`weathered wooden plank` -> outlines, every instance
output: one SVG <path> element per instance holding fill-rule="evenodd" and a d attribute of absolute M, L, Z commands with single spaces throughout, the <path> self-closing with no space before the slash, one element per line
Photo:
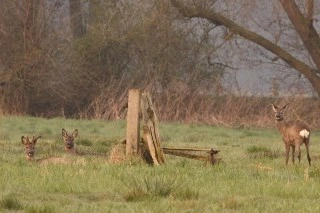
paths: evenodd
<path fill-rule="evenodd" d="M 213 165 L 219 163 L 219 162 L 221 159 L 216 157 L 216 153 L 217 155 L 220 151 L 219 150 L 209 149 L 188 148 L 175 148 L 163 147 L 163 152 L 166 154 L 177 156 L 184 157 L 192 159 L 206 161 Z M 195 152 L 199 153 L 203 153 L 201 154 L 195 154 Z"/>
<path fill-rule="evenodd" d="M 164 150 L 164 153 L 167 154 L 177 156 L 184 157 L 192 159 L 204 161 L 208 161 L 208 156 L 205 156 L 193 154 L 181 152 L 178 152 L 170 150 Z"/>
<path fill-rule="evenodd" d="M 213 149 L 207 148 L 201 148 L 203 149 L 199 148 L 183 148 L 167 147 L 163 147 L 163 150 L 174 150 L 189 151 L 197 151 L 208 152 L 212 150 Z"/>
<path fill-rule="evenodd" d="M 149 153 L 152 159 L 153 164 L 156 165 L 160 165 L 160 163 L 157 157 L 155 147 L 153 141 L 153 139 L 151 135 L 151 131 L 150 131 L 148 126 L 143 126 L 143 139 L 146 144 L 149 151 Z"/>
<path fill-rule="evenodd" d="M 146 142 L 148 146 L 151 155 L 154 162 L 154 164 L 161 164 L 165 162 L 163 152 L 161 145 L 159 131 L 159 123 L 149 93 L 142 93 L 141 102 L 141 108 L 143 125 L 144 139 Z"/>
<path fill-rule="evenodd" d="M 130 91 L 129 89 L 128 103 L 127 122 L 126 143 L 126 154 L 138 154 L 139 149 L 140 129 L 140 121 L 139 117 L 140 109 L 140 105 L 141 93 L 139 89 L 131 89 Z"/>

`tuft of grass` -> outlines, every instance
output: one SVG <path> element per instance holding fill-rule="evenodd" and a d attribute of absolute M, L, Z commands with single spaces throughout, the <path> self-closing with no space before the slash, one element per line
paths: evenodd
<path fill-rule="evenodd" d="M 222 199 L 221 203 L 221 207 L 224 209 L 240 210 L 239 209 L 244 205 L 240 202 L 234 197 L 227 197 L 223 199 Z"/>
<path fill-rule="evenodd" d="M 177 190 L 178 186 L 176 182 L 176 177 L 170 178 L 163 176 L 158 176 L 156 177 L 152 177 L 140 179 L 134 177 L 126 181 L 122 181 L 124 185 L 126 188 L 123 193 L 122 196 L 126 201 L 139 201 L 147 199 L 154 199 L 158 197 L 167 197 L 171 195 Z"/>
<path fill-rule="evenodd" d="M 95 140 L 92 146 L 93 151 L 99 153 L 105 153 L 105 154 L 111 151 L 111 150 L 115 145 L 119 143 L 120 139 L 118 138 L 113 138 L 109 139 L 101 139 Z"/>
<path fill-rule="evenodd" d="M 279 150 L 272 150 L 272 149 L 260 146 L 252 146 L 248 148 L 247 151 L 250 155 L 249 157 L 252 159 L 259 159 L 263 158 L 272 159 L 276 159 L 282 156 L 281 151 Z"/>
<path fill-rule="evenodd" d="M 21 210 L 23 207 L 19 200 L 12 195 L 11 195 L 4 197 L 0 202 L 0 204 L 1 208 L 9 210 Z"/>
<path fill-rule="evenodd" d="M 148 195 L 145 191 L 140 188 L 132 188 L 131 190 L 123 194 L 123 198 L 128 202 L 132 202 L 141 201 L 147 198 L 148 196 Z"/>
<path fill-rule="evenodd" d="M 247 151 L 250 155 L 250 158 L 253 159 L 258 159 L 263 158 L 274 159 L 278 158 L 282 156 L 282 154 L 280 150 L 273 150 L 269 148 L 262 146 L 253 145 L 248 148 L 247 147 Z"/>
<path fill-rule="evenodd" d="M 174 197 L 181 200 L 197 200 L 199 197 L 199 190 L 193 190 L 191 187 L 187 186 L 185 187 L 183 187 L 176 190 L 174 194 Z"/>

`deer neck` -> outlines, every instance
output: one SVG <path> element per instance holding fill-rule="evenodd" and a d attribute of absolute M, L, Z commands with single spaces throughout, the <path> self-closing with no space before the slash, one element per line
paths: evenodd
<path fill-rule="evenodd" d="M 287 122 L 284 120 L 278 120 L 280 121 L 276 120 L 276 125 L 278 129 L 281 133 L 284 132 L 285 129 L 287 125 Z"/>
<path fill-rule="evenodd" d="M 32 156 L 26 155 L 26 157 L 27 161 L 31 162 L 35 161 L 35 160 L 34 156 Z"/>
<path fill-rule="evenodd" d="M 66 152 L 71 154 L 75 154 L 76 152 L 75 148 L 74 147 L 70 148 L 65 147 Z"/>

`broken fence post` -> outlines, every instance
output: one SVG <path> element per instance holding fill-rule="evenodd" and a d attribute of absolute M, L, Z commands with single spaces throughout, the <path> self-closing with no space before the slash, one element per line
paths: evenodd
<path fill-rule="evenodd" d="M 129 92 L 128 103 L 127 122 L 126 143 L 126 154 L 138 154 L 139 150 L 140 132 L 140 120 L 139 122 L 140 105 L 141 93 L 139 89 L 130 89 Z"/>

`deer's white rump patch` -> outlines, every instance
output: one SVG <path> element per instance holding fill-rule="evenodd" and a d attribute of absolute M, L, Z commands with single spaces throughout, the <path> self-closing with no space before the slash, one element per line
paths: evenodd
<path fill-rule="evenodd" d="M 309 133 L 310 135 L 309 131 L 308 131 L 305 129 L 304 129 L 300 131 L 300 136 L 304 137 L 305 138 L 309 137 Z"/>

